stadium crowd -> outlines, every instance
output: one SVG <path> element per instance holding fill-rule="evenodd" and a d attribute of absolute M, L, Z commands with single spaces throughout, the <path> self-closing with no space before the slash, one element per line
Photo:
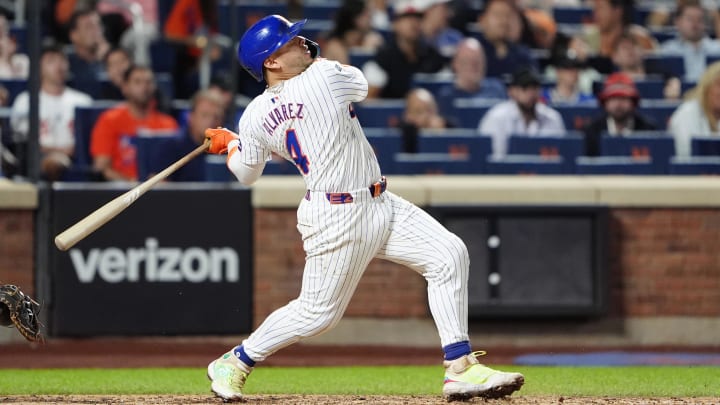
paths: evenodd
<path fill-rule="evenodd" d="M 40 53 L 39 142 L 41 178 L 50 181 L 139 181 L 158 171 L 195 145 L 201 125 L 233 127 L 247 102 L 264 89 L 237 65 L 233 35 L 266 14 L 281 14 L 293 20 L 309 18 L 302 34 L 320 43 L 323 56 L 361 68 L 369 83 L 368 99 L 355 107 L 386 173 L 565 174 L 720 174 L 720 43 L 720 11 L 713 1 L 695 0 L 332 0 L 255 1 L 197 0 L 52 0 L 42 2 L 42 49 Z M 29 89 L 28 25 L 16 8 L 0 8 L 0 116 L 2 177 L 27 176 Z M 174 180 L 226 181 L 210 160 Z M 265 169 L 272 174 L 293 173 L 292 165 L 274 161 Z M 405 165 L 395 157 L 410 153 L 414 164 Z"/>

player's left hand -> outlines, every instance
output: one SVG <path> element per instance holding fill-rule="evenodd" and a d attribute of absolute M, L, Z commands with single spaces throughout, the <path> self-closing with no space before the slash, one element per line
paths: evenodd
<path fill-rule="evenodd" d="M 209 128 L 205 130 L 205 139 L 210 141 L 210 146 L 207 151 L 208 153 L 217 154 L 225 154 L 228 150 L 228 143 L 231 141 L 239 138 L 239 136 L 226 128 L 217 127 L 219 128 Z"/>

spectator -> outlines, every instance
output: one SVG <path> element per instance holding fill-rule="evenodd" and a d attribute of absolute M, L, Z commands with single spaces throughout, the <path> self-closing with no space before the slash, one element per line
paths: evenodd
<path fill-rule="evenodd" d="M 718 124 L 720 120 L 720 62 L 715 62 L 708 67 L 701 77 L 696 88 L 692 90 L 689 96 L 675 111 L 670 118 L 668 128 L 675 140 L 675 156 L 689 156 L 691 152 L 691 137 L 715 136 L 720 135 L 720 129 Z"/>
<path fill-rule="evenodd" d="M 705 11 L 698 0 L 686 0 L 679 3 L 676 11 L 675 24 L 677 31 L 677 37 L 661 44 L 660 52 L 663 54 L 680 55 L 684 58 L 685 74 L 685 80 L 696 82 L 700 77 L 706 66 L 706 58 L 710 55 L 720 56 L 720 42 L 709 38 L 707 33 L 704 15 Z"/>
<path fill-rule="evenodd" d="M 208 87 L 208 90 L 216 94 L 222 104 L 223 113 L 222 126 L 228 128 L 235 128 L 237 125 L 237 120 L 235 116 L 235 99 L 232 86 L 230 79 L 227 75 L 219 73 L 213 76 Z"/>
<path fill-rule="evenodd" d="M 599 99 L 603 109 L 603 114 L 592 121 L 584 128 L 585 138 L 585 155 L 590 156 L 596 156 L 600 154 L 600 141 L 604 133 L 614 137 L 629 135 L 636 131 L 644 131 L 657 130 L 656 125 L 637 111 L 640 95 L 630 75 L 618 72 L 609 76 L 604 83 L 603 89 L 599 95 Z"/>
<path fill-rule="evenodd" d="M 405 97 L 411 86 L 412 75 L 419 72 L 426 73 L 434 73 L 440 71 L 444 65 L 444 59 L 440 54 L 422 41 L 421 26 L 422 12 L 414 0 L 398 0 L 393 7 L 393 38 L 379 49 L 375 59 L 364 63 L 363 72 L 368 82 L 368 98 L 392 98 L 399 99 Z"/>
<path fill-rule="evenodd" d="M 544 76 L 547 81 L 554 82 L 558 80 L 557 70 L 554 63 L 565 63 L 560 61 L 567 58 L 573 61 L 573 63 L 580 65 L 578 81 L 577 87 L 580 93 L 590 95 L 594 94 L 594 83 L 602 79 L 602 75 L 596 70 L 588 64 L 588 57 L 587 53 L 579 53 L 577 48 L 573 44 L 576 39 L 563 33 L 557 33 L 550 49 L 549 62 L 545 69 Z M 546 95 L 542 97 L 547 100 Z"/>
<path fill-rule="evenodd" d="M 181 136 L 163 140 L 157 148 L 157 153 L 152 160 L 154 167 L 163 169 L 189 153 L 203 143 L 205 139 L 204 129 L 218 127 L 222 125 L 223 110 L 224 106 L 223 101 L 216 92 L 209 90 L 201 90 L 191 98 L 191 106 L 186 127 Z M 168 181 L 205 181 L 205 159 L 197 158 L 192 160 L 168 177 Z"/>
<path fill-rule="evenodd" d="M 439 104 L 443 115 L 449 117 L 453 117 L 453 102 L 457 99 L 507 99 L 506 90 L 503 82 L 496 78 L 485 77 L 486 67 L 485 53 L 479 41 L 469 36 L 459 43 L 451 64 L 454 75 L 453 83 L 442 87 L 437 92 Z"/>
<path fill-rule="evenodd" d="M 407 93 L 405 100 L 405 108 L 400 126 L 403 140 L 403 151 L 411 153 L 417 152 L 417 137 L 420 130 L 427 129 L 443 129 L 451 126 L 443 116 L 439 112 L 437 103 L 432 93 L 423 88 L 414 88 Z"/>
<path fill-rule="evenodd" d="M 53 181 L 60 179 L 66 169 L 70 167 L 75 145 L 74 128 L 75 108 L 79 106 L 88 106 L 92 104 L 92 98 L 88 95 L 67 87 L 66 82 L 68 74 L 68 59 L 59 47 L 49 46 L 42 49 L 40 61 L 41 78 L 39 100 L 39 143 L 41 155 L 40 162 L 41 166 L 40 173 L 46 180 Z M 23 143 L 27 141 L 29 128 L 29 91 L 24 91 L 17 96 L 13 104 L 11 114 L 11 125 L 15 134 L 16 142 Z"/>
<path fill-rule="evenodd" d="M 448 5 L 450 0 L 424 0 L 425 4 L 423 7 L 424 12 L 421 24 L 421 28 L 425 41 L 440 54 L 449 61 L 455 53 L 456 48 L 458 44 L 463 38 L 463 34 L 458 30 L 450 26 L 450 9 Z"/>
<path fill-rule="evenodd" d="M 617 71 L 628 74 L 635 81 L 650 79 L 650 75 L 646 71 L 643 60 L 646 51 L 639 45 L 636 38 L 628 33 L 624 33 L 619 37 L 612 55 L 612 61 L 615 66 Z M 661 75 L 665 83 L 663 93 L 665 99 L 674 100 L 679 99 L 681 92 L 681 83 L 679 78 L 669 73 Z"/>
<path fill-rule="evenodd" d="M 103 35 L 103 27 L 98 13 L 92 9 L 84 9 L 75 12 L 70 19 L 68 31 L 72 49 L 68 57 L 73 86 L 77 89 L 95 95 L 104 69 L 103 59 L 111 47 Z"/>
<path fill-rule="evenodd" d="M 221 48 L 211 41 L 218 36 L 218 7 L 217 0 L 176 0 L 164 25 L 164 34 L 167 39 L 180 44 L 180 50 L 177 54 L 175 69 L 173 73 L 176 97 L 185 99 L 190 97 L 199 87 L 199 81 L 196 77 L 203 52 L 207 52 L 210 62 L 219 59 L 222 54 Z"/>
<path fill-rule="evenodd" d="M 543 89 L 541 95 L 542 100 L 547 104 L 566 103 L 575 104 L 589 102 L 594 102 L 595 98 L 592 93 L 583 91 L 580 85 L 580 74 L 586 67 L 585 63 L 577 57 L 574 51 L 562 46 L 555 46 L 551 53 L 550 63 L 553 68 L 553 73 L 555 85 Z"/>
<path fill-rule="evenodd" d="M 178 125 L 174 118 L 156 110 L 156 86 L 152 70 L 147 67 L 134 65 L 126 70 L 122 89 L 126 102 L 101 114 L 96 123 L 91 135 L 90 151 L 93 158 L 93 165 L 95 170 L 103 175 L 106 180 L 118 180 L 133 181 L 137 180 L 136 151 L 131 139 L 142 129 L 151 130 L 178 130 Z"/>
<path fill-rule="evenodd" d="M 532 48 L 543 49 L 549 49 L 553 44 L 557 31 L 557 25 L 550 13 L 538 8 L 524 7 L 519 9 L 521 10 L 521 16 L 529 35 L 525 35 L 526 39 L 523 43 Z"/>
<path fill-rule="evenodd" d="M 9 22 L 5 14 L 0 13 L 0 79 L 27 79 L 29 72 L 29 68 L 30 64 L 28 56 L 22 53 L 17 53 L 17 44 L 15 40 L 11 35 L 10 31 Z"/>
<path fill-rule="evenodd" d="M 657 42 L 647 29 L 632 22 L 635 14 L 634 0 L 593 0 L 592 5 L 594 23 L 585 25 L 583 31 L 579 36 L 583 43 L 588 46 L 590 54 L 608 57 L 612 54 L 619 37 L 626 32 L 633 37 L 642 49 L 649 51 L 657 49 Z"/>
<path fill-rule="evenodd" d="M 514 33 L 515 29 L 519 27 L 519 12 L 511 0 L 490 0 L 485 3 L 485 10 L 478 18 L 478 23 L 481 33 L 478 38 L 483 46 L 487 60 L 487 77 L 500 77 L 511 73 L 520 66 L 538 67 L 535 61 L 532 57 L 528 48 L 522 45 L 515 44 L 513 37 L 520 32 Z"/>
<path fill-rule="evenodd" d="M 97 6 L 98 11 L 104 16 L 114 15 L 121 20 L 117 24 L 121 29 L 115 34 L 116 40 L 111 42 L 116 46 L 121 46 L 126 49 L 133 51 L 133 60 L 139 64 L 146 65 L 150 63 L 149 46 L 151 41 L 155 40 L 159 37 L 158 24 L 158 0 L 99 0 Z"/>
<path fill-rule="evenodd" d="M 500 159 L 506 155 L 508 139 L 512 134 L 537 135 L 558 135 L 566 132 L 563 120 L 559 112 L 540 102 L 540 90 L 541 78 L 535 70 L 530 68 L 521 68 L 513 73 L 508 88 L 509 100 L 500 103 L 492 107 L 482 118 L 478 128 L 478 133 L 492 136 L 493 156 Z"/>
<path fill-rule="evenodd" d="M 100 98 L 114 100 L 121 100 L 124 98 L 122 92 L 123 79 L 125 71 L 133 64 L 132 58 L 128 51 L 122 48 L 117 47 L 109 50 L 104 59 L 105 73 L 108 80 L 101 93 Z"/>
<path fill-rule="evenodd" d="M 384 41 L 382 35 L 372 29 L 371 22 L 371 10 L 366 0 L 344 0 L 341 6 L 336 12 L 334 16 L 334 24 L 323 45 L 323 56 L 329 59 L 338 61 L 343 64 L 350 64 L 350 51 L 357 49 L 375 53 Z"/>

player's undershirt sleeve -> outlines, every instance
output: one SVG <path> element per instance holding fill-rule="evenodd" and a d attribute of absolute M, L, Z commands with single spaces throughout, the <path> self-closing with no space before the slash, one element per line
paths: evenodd
<path fill-rule="evenodd" d="M 227 165 L 230 170 L 242 184 L 250 185 L 256 181 L 261 175 L 266 163 L 272 156 L 270 150 L 251 135 L 249 135 L 255 132 L 251 124 L 253 115 L 251 111 L 246 110 L 238 125 L 238 133 L 239 139 L 232 141 L 228 144 L 228 150 Z"/>

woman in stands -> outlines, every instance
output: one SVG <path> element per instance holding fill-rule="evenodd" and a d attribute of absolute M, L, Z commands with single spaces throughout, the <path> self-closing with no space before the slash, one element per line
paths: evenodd
<path fill-rule="evenodd" d="M 323 48 L 323 56 L 331 60 L 336 60 L 344 64 L 350 64 L 350 51 L 356 49 L 374 53 L 383 43 L 383 37 L 371 28 L 371 10 L 365 0 L 344 0 L 341 7 L 337 10 L 334 20 L 334 27 L 328 34 L 327 38 L 322 46 Z"/>
<path fill-rule="evenodd" d="M 685 101 L 675 110 L 670 119 L 668 127 L 675 140 L 675 156 L 691 156 L 691 143 L 692 137 L 720 136 L 720 129 L 718 123 L 720 119 L 720 62 L 715 62 L 709 66 L 701 77 L 696 87 L 690 91 Z"/>

